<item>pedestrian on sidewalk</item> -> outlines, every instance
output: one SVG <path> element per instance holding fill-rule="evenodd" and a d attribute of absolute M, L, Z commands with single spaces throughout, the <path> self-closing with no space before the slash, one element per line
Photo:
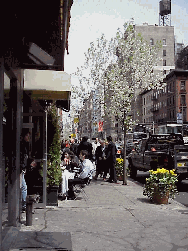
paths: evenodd
<path fill-rule="evenodd" d="M 70 150 L 76 155 L 77 155 L 78 146 L 77 139 L 73 138 L 71 140 Z"/>
<path fill-rule="evenodd" d="M 108 180 L 107 181 L 111 183 L 117 183 L 117 178 L 115 166 L 116 160 L 116 152 L 117 152 L 115 144 L 112 141 L 112 137 L 110 136 L 107 137 L 108 145 L 106 151 L 106 167 L 109 168 L 110 174 L 110 176 Z"/>
<path fill-rule="evenodd" d="M 77 152 L 77 156 L 79 157 L 81 150 L 86 150 L 88 153 L 88 159 L 92 160 L 92 145 L 89 141 L 88 143 L 88 137 L 86 136 L 85 135 L 82 139 L 82 140 L 78 146 Z"/>
<path fill-rule="evenodd" d="M 96 174 L 94 178 L 96 181 L 97 179 L 99 174 L 102 175 L 103 175 L 103 180 L 105 180 L 107 175 L 107 167 L 105 163 L 105 144 L 104 140 L 99 139 L 101 140 L 99 140 L 100 145 L 96 148 L 95 154 L 96 162 Z"/>
<path fill-rule="evenodd" d="M 20 160 L 21 182 L 22 201 L 22 212 L 26 211 L 26 205 L 27 189 L 27 185 L 32 186 L 32 180 L 27 180 L 27 184 L 26 181 L 26 174 L 29 169 L 32 168 L 36 167 L 36 162 L 32 159 L 29 158 L 29 142 L 31 137 L 29 130 L 25 129 L 23 129 L 22 133 L 22 137 L 20 147 Z"/>

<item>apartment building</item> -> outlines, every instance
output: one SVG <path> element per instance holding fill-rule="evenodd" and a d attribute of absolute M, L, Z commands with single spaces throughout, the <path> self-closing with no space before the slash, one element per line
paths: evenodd
<path fill-rule="evenodd" d="M 79 117 L 78 132 L 79 138 L 82 138 L 84 136 L 88 136 L 90 139 L 98 137 L 103 137 L 103 117 L 104 113 L 103 109 L 103 104 L 101 104 L 99 96 L 101 95 L 101 93 L 98 89 L 91 91 L 89 98 L 85 100 L 82 109 L 79 113 Z"/>
<path fill-rule="evenodd" d="M 174 47 L 174 26 L 168 26 L 148 25 L 146 22 L 142 25 L 134 25 L 137 34 L 140 33 L 148 42 L 152 46 L 159 42 L 161 43 L 161 49 L 159 52 L 159 56 L 161 59 L 158 66 L 155 67 L 156 74 L 160 70 L 166 75 L 171 71 L 169 70 L 175 69 L 175 65 L 174 60 L 175 62 Z M 165 88 L 162 90 L 154 90 L 146 91 L 137 94 L 142 96 L 140 99 L 137 99 L 137 103 L 134 107 L 138 110 L 131 113 L 138 115 L 133 118 L 140 123 L 151 123 L 154 121 L 156 124 L 158 120 L 161 121 L 165 120 L 166 115 L 165 100 L 165 96 L 166 90 Z M 159 117 L 158 117 L 157 113 L 159 106 L 162 111 Z M 158 96 L 163 97 L 161 102 L 158 106 Z"/>
<path fill-rule="evenodd" d="M 177 55 L 176 68 L 177 69 L 179 69 L 188 70 L 188 46 L 184 47 L 186 48 L 182 48 L 182 46 Z"/>

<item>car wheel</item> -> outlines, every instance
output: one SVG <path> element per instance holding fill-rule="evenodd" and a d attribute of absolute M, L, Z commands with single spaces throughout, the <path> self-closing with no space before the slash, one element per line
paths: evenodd
<path fill-rule="evenodd" d="M 130 160 L 129 164 L 130 176 L 130 177 L 134 179 L 135 179 L 137 175 L 137 171 L 136 166 L 135 168 Z"/>

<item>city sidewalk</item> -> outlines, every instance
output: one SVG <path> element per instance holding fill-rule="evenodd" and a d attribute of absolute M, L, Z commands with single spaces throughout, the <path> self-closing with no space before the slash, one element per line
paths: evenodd
<path fill-rule="evenodd" d="M 126 186 L 122 185 L 122 181 L 116 184 L 105 182 L 100 179 L 92 181 L 90 185 L 84 188 L 89 199 L 84 200 L 81 193 L 79 200 L 71 201 L 73 200 L 59 201 L 59 207 L 48 207 L 45 209 L 35 209 L 35 214 L 33 214 L 33 226 L 26 226 L 24 222 L 19 231 L 15 229 L 11 229 L 10 234 L 5 237 L 10 243 L 12 251 L 25 250 L 60 250 L 89 251 L 103 250 L 112 251 L 116 250 L 135 251 L 144 250 L 149 251 L 188 250 L 188 208 L 170 199 L 168 205 L 159 205 L 151 203 L 147 197 L 143 196 L 143 186 L 129 178 Z M 10 241 L 12 235 L 12 241 Z"/>

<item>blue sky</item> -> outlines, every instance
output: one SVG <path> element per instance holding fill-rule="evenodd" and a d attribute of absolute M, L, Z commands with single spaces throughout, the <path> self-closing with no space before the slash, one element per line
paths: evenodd
<path fill-rule="evenodd" d="M 69 55 L 65 55 L 65 72 L 70 74 L 83 64 L 84 60 L 84 54 L 90 46 L 90 42 L 95 41 L 103 32 L 108 39 L 114 36 L 118 28 L 122 28 L 124 23 L 134 17 L 134 23 L 139 25 L 145 22 L 152 25 L 159 24 L 159 0 L 75 0 L 71 9 L 71 23 L 69 37 Z M 188 0 L 171 0 L 171 24 L 175 29 L 175 34 L 178 42 L 184 42 L 184 44 L 188 44 Z"/>

